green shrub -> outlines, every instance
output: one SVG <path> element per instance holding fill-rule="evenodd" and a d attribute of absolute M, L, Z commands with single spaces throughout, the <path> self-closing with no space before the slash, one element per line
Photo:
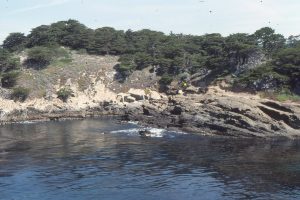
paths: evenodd
<path fill-rule="evenodd" d="M 71 59 L 68 51 L 63 48 L 62 48 L 55 46 L 45 47 L 41 46 L 37 46 L 28 50 L 28 56 L 27 61 L 26 61 L 28 66 L 31 67 L 38 69 L 42 68 L 50 64 L 54 59 L 55 58 L 61 58 L 59 61 L 63 63 L 68 63 L 72 61 L 72 59 Z"/>
<path fill-rule="evenodd" d="M 1 81 L 2 87 L 7 88 L 11 88 L 15 86 L 19 72 L 17 71 L 13 71 L 5 73 L 2 76 Z"/>
<path fill-rule="evenodd" d="M 20 59 L 13 56 L 13 54 L 4 49 L 1 49 L 0 47 L 0 74 L 4 72 L 12 71 L 13 70 L 17 70 L 19 68 L 20 64 Z"/>
<path fill-rule="evenodd" d="M 50 64 L 51 61 L 53 57 L 54 56 L 52 51 L 47 47 L 42 47 L 36 46 L 38 47 L 34 47 L 28 51 L 28 56 L 27 61 L 33 63 L 40 63 L 41 65 L 45 65 Z"/>
<path fill-rule="evenodd" d="M 19 101 L 24 102 L 27 98 L 29 94 L 30 90 L 29 92 L 29 89 L 22 87 L 17 87 L 13 89 L 12 98 L 13 99 L 16 101 Z"/>
<path fill-rule="evenodd" d="M 63 101 L 64 102 L 66 102 L 67 101 L 69 97 L 74 96 L 74 94 L 72 90 L 70 88 L 64 87 L 57 91 L 57 97 Z"/>
<path fill-rule="evenodd" d="M 173 77 L 172 77 L 169 75 L 166 74 L 162 76 L 159 82 L 160 84 L 164 85 L 168 85 L 173 81 Z"/>
<path fill-rule="evenodd" d="M 118 64 L 114 66 L 115 70 L 118 72 L 118 76 L 116 78 L 121 82 L 125 81 L 128 76 L 130 76 L 130 74 L 134 71 L 135 67 L 135 66 L 128 64 Z"/>

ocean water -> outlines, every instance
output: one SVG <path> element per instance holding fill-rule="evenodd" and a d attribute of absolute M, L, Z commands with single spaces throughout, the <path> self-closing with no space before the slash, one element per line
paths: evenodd
<path fill-rule="evenodd" d="M 141 128 L 135 123 L 120 123 L 112 119 L 87 119 L 70 121 L 29 123 L 6 125 L 0 127 L 0 199 L 11 200 L 28 199 L 32 200 L 49 199 L 75 200 L 80 199 L 144 200 L 157 199 L 179 200 L 220 199 L 300 199 L 300 143 L 296 140 L 283 140 L 241 139 L 206 137 L 180 132 L 172 132 L 161 129 L 149 129 L 151 133 L 150 137 L 141 137 L 138 133 Z"/>

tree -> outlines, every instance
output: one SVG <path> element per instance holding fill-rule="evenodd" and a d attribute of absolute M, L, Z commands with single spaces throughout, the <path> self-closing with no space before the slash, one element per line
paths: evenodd
<path fill-rule="evenodd" d="M 189 53 L 190 54 L 196 54 L 203 53 L 203 48 L 202 50 L 201 46 L 203 42 L 204 38 L 203 36 L 194 36 L 190 35 L 185 38 L 185 41 L 186 39 L 184 46 L 185 51 Z"/>
<path fill-rule="evenodd" d="M 262 47 L 267 56 L 271 56 L 279 50 L 279 49 L 284 47 L 285 43 L 285 39 L 283 35 L 279 34 L 275 34 L 275 30 L 269 27 L 265 27 L 256 31 L 253 35 L 256 40 L 258 46 Z"/>
<path fill-rule="evenodd" d="M 182 41 L 180 40 L 176 37 L 169 37 L 167 41 L 161 46 L 160 51 L 160 55 L 164 56 L 164 57 L 169 59 L 173 59 L 177 57 L 181 57 L 184 56 L 184 50 Z"/>
<path fill-rule="evenodd" d="M 276 54 L 276 57 L 273 62 L 274 67 L 274 71 L 275 71 L 280 74 L 283 75 L 287 76 L 289 78 L 289 82 L 288 84 L 291 90 L 295 91 L 295 93 L 300 94 L 300 46 L 292 48 L 287 48 L 280 51 Z"/>
<path fill-rule="evenodd" d="M 282 65 L 289 64 L 296 65 L 294 66 L 300 67 L 300 47 L 296 47 L 292 48 L 289 48 L 283 49 L 277 53 L 275 59 L 274 58 L 274 63 L 277 65 Z"/>
<path fill-rule="evenodd" d="M 102 55 L 107 55 L 111 54 L 118 55 L 124 53 L 126 45 L 125 36 L 123 31 L 118 31 L 113 28 L 109 27 L 102 27 L 104 28 L 99 28 L 95 30 L 94 34 L 93 41 L 89 48 L 89 52 Z"/>
<path fill-rule="evenodd" d="M 248 60 L 248 59 L 251 55 L 259 50 L 255 44 L 255 42 L 254 38 L 247 34 L 241 33 L 236 33 L 238 34 L 233 34 L 227 37 L 226 40 L 226 46 L 225 48 L 230 59 L 235 60 L 233 61 L 237 64 L 245 64 Z"/>
<path fill-rule="evenodd" d="M 225 38 L 223 38 L 221 34 L 213 33 L 215 34 L 207 34 L 203 36 L 203 41 L 201 45 L 202 49 L 204 49 L 206 52 L 207 50 L 208 55 L 213 56 L 220 56 L 224 53 L 223 49 L 225 46 Z"/>
<path fill-rule="evenodd" d="M 160 53 L 160 50 L 163 44 L 163 43 L 167 41 L 167 37 L 161 32 L 153 31 L 146 29 L 139 31 L 137 37 L 138 37 L 136 43 L 137 49 L 143 49 L 154 58 L 158 57 Z"/>
<path fill-rule="evenodd" d="M 149 66 L 153 63 L 153 59 L 152 58 L 149 54 L 141 52 L 139 52 L 134 55 L 134 61 L 137 66 L 137 70 L 138 69 L 140 70 Z"/>
<path fill-rule="evenodd" d="M 31 30 L 31 33 L 26 37 L 28 37 L 28 41 L 26 46 L 30 48 L 34 47 L 35 46 L 41 46 L 50 45 L 54 43 L 55 43 L 55 39 L 50 35 L 50 26 L 46 25 L 41 25 Z"/>
<path fill-rule="evenodd" d="M 136 52 L 136 48 L 134 43 L 135 43 L 134 39 L 136 34 L 131 30 L 130 29 L 126 31 L 124 37 L 126 44 L 126 48 L 125 53 L 128 54 L 134 54 Z"/>
<path fill-rule="evenodd" d="M 4 40 L 3 45 L 2 45 L 4 49 L 6 49 L 11 52 L 21 50 L 23 49 L 26 43 L 27 39 L 27 37 L 22 33 L 17 32 L 15 33 L 10 33 L 8 37 Z"/>
<path fill-rule="evenodd" d="M 289 36 L 287 40 L 287 47 L 293 48 L 294 47 L 300 46 L 300 35 L 296 35 L 298 36 Z"/>
<path fill-rule="evenodd" d="M 53 38 L 55 38 L 56 42 L 62 45 L 67 46 L 73 49 L 83 49 L 88 47 L 92 37 L 93 33 L 94 32 L 90 29 L 89 29 L 84 25 L 75 20 L 69 19 L 71 20 L 66 21 L 58 22 L 50 26 L 50 32 Z"/>

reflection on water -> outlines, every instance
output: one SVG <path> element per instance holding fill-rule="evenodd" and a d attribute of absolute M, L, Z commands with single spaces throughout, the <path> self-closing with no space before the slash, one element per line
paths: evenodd
<path fill-rule="evenodd" d="M 119 124 L 112 120 L 104 120 L 91 119 L 79 121 L 53 122 L 30 124 L 17 124 L 0 127 L 0 199 L 123 199 L 245 199 L 300 199 L 300 146 L 299 141 L 280 141 L 244 140 L 203 137 L 164 132 L 163 137 L 144 138 L 138 136 L 136 124 Z"/>

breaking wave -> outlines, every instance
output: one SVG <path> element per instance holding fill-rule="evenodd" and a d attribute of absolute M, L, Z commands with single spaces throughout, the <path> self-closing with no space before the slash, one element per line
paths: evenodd
<path fill-rule="evenodd" d="M 166 137 L 175 137 L 175 135 L 182 134 L 186 134 L 183 132 L 177 132 L 173 131 L 171 132 L 164 129 L 156 128 L 152 128 L 146 127 L 148 128 L 137 128 L 127 129 L 111 131 L 110 133 L 113 134 L 125 134 L 129 136 L 140 136 L 140 131 L 147 131 L 147 137 L 159 138 Z"/>

